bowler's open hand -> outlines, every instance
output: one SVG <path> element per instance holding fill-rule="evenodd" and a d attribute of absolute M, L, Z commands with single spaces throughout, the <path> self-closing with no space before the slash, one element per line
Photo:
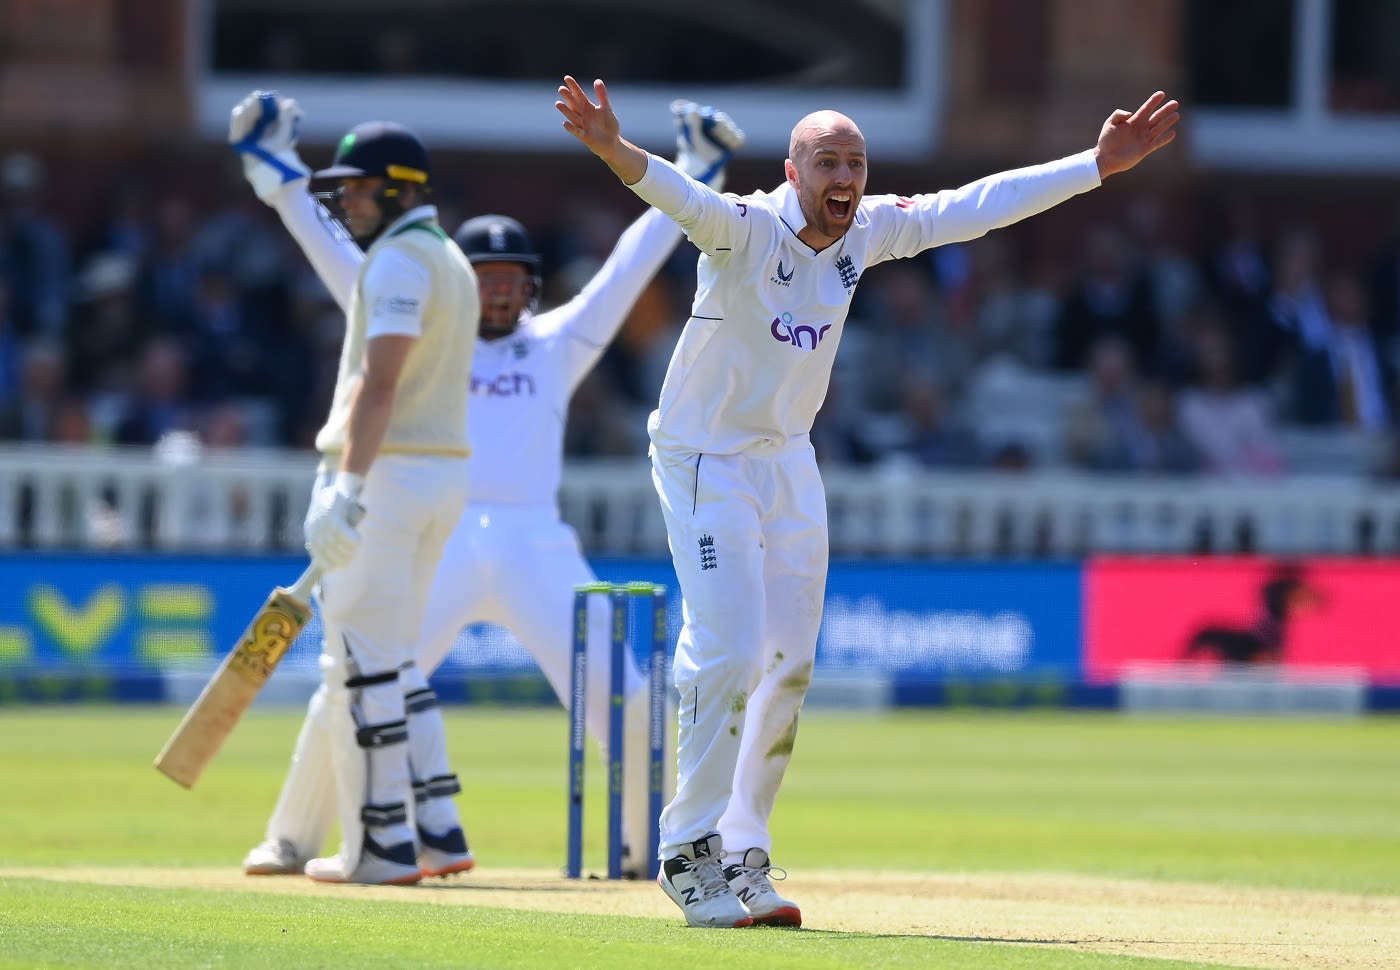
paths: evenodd
<path fill-rule="evenodd" d="M 564 83 L 557 89 L 561 99 L 554 104 L 564 117 L 563 128 L 582 142 L 595 154 L 607 159 L 620 140 L 620 123 L 610 103 L 604 82 L 598 79 L 592 83 L 598 100 L 596 105 L 573 76 L 565 76 Z"/>
<path fill-rule="evenodd" d="M 1101 178 L 1130 169 L 1150 154 L 1173 141 L 1177 134 L 1175 127 L 1179 119 L 1179 101 L 1167 99 L 1163 91 L 1154 92 L 1134 113 L 1120 108 L 1115 110 L 1104 123 L 1096 147 L 1096 156 Z"/>

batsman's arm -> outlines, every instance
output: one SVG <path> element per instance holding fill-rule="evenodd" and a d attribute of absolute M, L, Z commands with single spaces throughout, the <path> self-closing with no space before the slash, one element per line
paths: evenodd
<path fill-rule="evenodd" d="M 245 97 L 231 110 L 228 143 L 241 159 L 244 174 L 260 200 L 277 210 L 280 217 L 342 309 L 348 307 L 363 254 L 345 230 L 308 192 L 311 171 L 296 151 L 303 112 L 295 100 L 271 91 L 257 90 Z"/>
<path fill-rule="evenodd" d="M 341 225 L 310 193 L 297 186 L 305 183 L 292 183 L 273 196 L 273 204 L 284 224 L 329 292 L 343 311 L 348 310 L 358 273 L 365 257 L 363 252 Z"/>

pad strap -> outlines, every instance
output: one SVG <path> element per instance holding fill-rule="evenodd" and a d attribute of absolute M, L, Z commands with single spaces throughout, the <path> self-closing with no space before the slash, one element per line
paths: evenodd
<path fill-rule="evenodd" d="M 432 798 L 449 797 L 459 794 L 462 790 L 457 774 L 449 774 L 434 777 L 425 781 L 415 782 L 413 786 L 414 790 L 415 801 L 420 803 Z"/>
<path fill-rule="evenodd" d="M 398 824 L 406 824 L 408 819 L 407 808 L 403 802 L 379 805 L 371 804 L 365 804 L 361 810 L 360 817 L 363 824 L 369 827 L 380 827 Z"/>
<path fill-rule="evenodd" d="M 396 744 L 402 744 L 408 741 L 409 734 L 406 719 L 380 724 L 359 727 L 356 732 L 356 742 L 363 749 L 377 749 Z"/>

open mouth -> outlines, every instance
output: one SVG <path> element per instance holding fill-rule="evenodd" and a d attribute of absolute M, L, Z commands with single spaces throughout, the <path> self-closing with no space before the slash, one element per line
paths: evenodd
<path fill-rule="evenodd" d="M 844 221 L 849 217 L 852 206 L 852 196 L 848 193 L 837 193 L 828 197 L 826 201 L 826 208 L 829 215 L 839 221 Z"/>

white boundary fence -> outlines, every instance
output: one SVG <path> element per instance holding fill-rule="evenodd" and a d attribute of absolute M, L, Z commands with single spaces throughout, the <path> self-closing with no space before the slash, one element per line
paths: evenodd
<path fill-rule="evenodd" d="M 1273 554 L 1394 554 L 1400 551 L 1400 486 L 1339 477 L 1293 477 L 1263 484 L 1202 479 L 1138 480 L 1056 472 L 1016 475 L 934 473 L 902 468 L 864 472 L 836 468 L 825 473 L 833 556 L 1023 557 L 1076 556 L 1091 552 L 1147 553 L 1254 552 Z M 0 446 L 0 548 L 279 551 L 302 548 L 301 526 L 317 459 L 307 452 L 264 450 L 235 451 L 86 449 Z M 559 506 L 590 554 L 665 554 L 665 534 L 646 459 L 573 462 L 566 468 Z"/>

